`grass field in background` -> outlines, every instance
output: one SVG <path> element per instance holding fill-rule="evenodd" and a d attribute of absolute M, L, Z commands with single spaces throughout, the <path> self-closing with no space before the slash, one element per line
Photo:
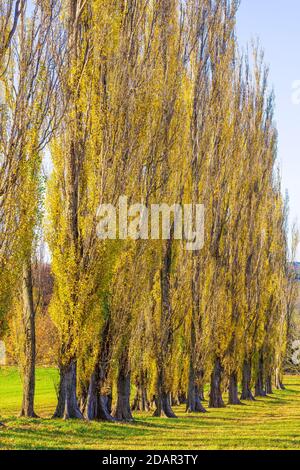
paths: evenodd
<path fill-rule="evenodd" d="M 38 368 L 37 373 L 36 402 L 36 411 L 41 419 L 30 419 L 18 418 L 21 401 L 21 383 L 17 368 L 0 368 L 0 420 L 5 423 L 5 427 L 0 428 L 0 449 L 104 449 L 108 450 L 121 449 L 131 450 L 138 449 L 187 449 L 300 449 L 300 377 L 285 377 L 287 389 L 243 406 L 229 406 L 224 409 L 209 410 L 207 414 L 186 414 L 183 407 L 174 407 L 179 419 L 154 418 L 148 413 L 137 413 L 135 423 L 110 423 L 54 420 L 50 419 L 56 405 L 56 394 L 55 389 L 58 379 L 57 370 Z"/>

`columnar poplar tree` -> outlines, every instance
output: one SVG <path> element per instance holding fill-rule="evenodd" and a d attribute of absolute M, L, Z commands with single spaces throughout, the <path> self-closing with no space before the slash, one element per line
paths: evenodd
<path fill-rule="evenodd" d="M 0 300 L 0 326 L 2 327 L 3 318 L 9 302 L 9 296 L 13 279 L 12 279 L 10 270 L 18 256 L 19 244 L 22 237 L 20 223 L 18 219 L 18 184 L 21 178 L 22 159 L 18 159 L 18 152 L 20 149 L 22 135 L 18 132 L 11 132 L 14 128 L 14 123 L 20 120 L 19 109 L 11 103 L 9 95 L 11 91 L 10 82 L 10 74 L 12 65 L 11 50 L 11 45 L 13 37 L 16 31 L 19 19 L 21 14 L 24 9 L 25 2 L 17 1 L 8 3 L 1 0 L 0 5 L 0 34 L 1 38 L 0 57 L 0 111 L 1 115 L 0 140 L 0 150 L 1 154 L 0 167 L 0 272 L 1 279 Z"/>
<path fill-rule="evenodd" d="M 10 306 L 11 294 L 15 284 L 15 275 L 11 274 L 15 268 L 18 257 L 19 246 L 22 235 L 21 231 L 20 218 L 18 221 L 17 188 L 16 183 L 20 182 L 20 173 L 21 161 L 18 157 L 18 145 L 21 137 L 19 133 L 12 133 L 13 124 L 17 119 L 17 109 L 14 107 L 10 108 L 10 102 L 7 98 L 6 92 L 9 81 L 7 71 L 11 63 L 11 43 L 16 30 L 21 13 L 24 8 L 25 1 L 17 0 L 18 1 L 8 3 L 4 1 L 0 2 L 0 111 L 0 152 L 1 156 L 0 163 L 0 336 L 4 329 L 6 313 Z"/>
<path fill-rule="evenodd" d="M 87 2 L 78 0 L 70 0 L 63 5 L 66 16 L 62 27 L 67 37 L 67 52 L 65 66 L 61 76 L 62 99 L 66 110 L 60 134 L 52 145 L 52 157 L 54 168 L 49 185 L 49 209 L 50 225 L 48 233 L 49 245 L 53 255 L 52 266 L 55 280 L 52 304 L 52 315 L 59 329 L 61 342 L 59 395 L 55 417 L 81 418 L 82 414 L 78 406 L 76 392 L 76 370 L 80 333 L 85 312 L 85 304 L 88 294 L 93 295 L 94 286 L 89 277 L 89 241 L 92 236 L 86 215 L 86 198 L 88 165 L 87 164 L 87 141 L 90 133 L 91 117 L 91 85 L 87 81 L 87 73 L 91 51 L 90 33 L 91 23 Z"/>
<path fill-rule="evenodd" d="M 1 143 L 3 147 L 4 163 L 13 173 L 13 181 L 10 188 L 11 194 L 7 194 L 5 205 L 11 200 L 15 206 L 10 208 L 10 214 L 16 226 L 11 225 L 8 242 L 14 241 L 15 245 L 12 251 L 15 261 L 13 265 L 7 265 L 14 268 L 16 287 L 12 315 L 18 307 L 22 310 L 23 347 L 21 364 L 24 390 L 21 415 L 34 416 L 35 352 L 35 310 L 33 294 L 31 261 L 37 221 L 41 202 L 41 170 L 42 151 L 49 140 L 56 122 L 55 98 L 56 80 L 51 52 L 52 44 L 51 25 L 55 14 L 56 0 L 48 2 L 39 2 L 35 7 L 30 18 L 25 3 L 16 2 L 14 19 L 10 37 L 14 34 L 14 39 L 10 46 L 10 52 L 3 77 L 3 110 L 6 114 L 3 120 L 3 131 Z M 4 17 L 9 26 L 9 10 Z M 10 173 L 6 172 L 7 181 L 2 180 L 8 184 Z M 12 280 L 6 285 L 12 288 Z"/>
<path fill-rule="evenodd" d="M 33 291 L 32 257 L 34 253 L 37 233 L 37 226 L 41 221 L 41 212 L 43 192 L 43 186 L 41 173 L 42 151 L 48 143 L 59 120 L 59 114 L 56 101 L 57 77 L 59 62 L 55 63 L 52 54 L 52 43 L 54 20 L 57 4 L 56 0 L 38 2 L 35 6 L 31 17 L 27 18 L 26 9 L 22 10 L 20 25 L 14 50 L 16 59 L 15 74 L 17 66 L 19 80 L 16 94 L 13 98 L 23 110 L 23 115 L 20 122 L 22 126 L 21 132 L 23 139 L 22 158 L 26 163 L 27 172 L 23 185 L 24 196 L 22 200 L 22 210 L 26 215 L 28 222 L 27 228 L 23 235 L 23 245 L 24 261 L 22 271 L 22 282 L 21 295 L 23 331 L 24 335 L 23 344 L 24 356 L 23 371 L 23 398 L 21 415 L 35 417 L 34 406 L 35 372 L 36 343 L 35 336 L 35 314 L 36 308 Z"/>
<path fill-rule="evenodd" d="M 5 4 L 0 3 L 1 18 L 0 27 L 2 41 L 0 53 L 1 69 L 0 75 L 1 85 L 1 176 L 0 180 L 1 206 L 1 224 L 0 243 L 1 247 L 0 266 L 1 287 L 0 292 L 1 311 L 8 312 L 12 293 L 23 291 L 23 326 L 25 337 L 24 347 L 25 361 L 23 370 L 24 394 L 21 414 L 33 417 L 35 348 L 34 329 L 34 312 L 31 273 L 31 253 L 39 196 L 39 171 L 41 159 L 41 150 L 48 138 L 52 113 L 50 107 L 51 88 L 47 83 L 45 69 L 49 64 L 46 50 L 46 40 L 49 30 L 49 17 L 41 3 L 36 7 L 30 21 L 27 17 L 26 1 L 16 1 Z M 42 79 L 46 82 L 42 88 Z M 50 2 L 53 8 L 55 2 Z"/>

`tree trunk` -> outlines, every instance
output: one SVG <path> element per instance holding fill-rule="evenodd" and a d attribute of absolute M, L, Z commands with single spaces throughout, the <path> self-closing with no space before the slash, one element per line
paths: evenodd
<path fill-rule="evenodd" d="M 197 412 L 207 412 L 201 403 L 199 389 L 198 385 L 196 383 L 194 366 L 193 366 L 191 360 L 190 363 L 189 379 L 188 388 L 188 394 L 186 412 L 190 413 Z"/>
<path fill-rule="evenodd" d="M 131 374 L 129 366 L 128 349 L 127 351 L 127 347 L 123 352 L 120 359 L 117 383 L 117 403 L 115 408 L 113 412 L 113 416 L 118 420 L 125 421 L 132 421 L 133 417 L 131 412 L 130 401 L 130 384 Z"/>
<path fill-rule="evenodd" d="M 210 394 L 209 407 L 212 408 L 221 408 L 225 407 L 225 405 L 222 396 L 221 386 L 223 369 L 221 363 L 220 358 L 216 358 L 214 366 L 214 369 L 211 375 L 211 383 Z"/>
<path fill-rule="evenodd" d="M 142 386 L 141 394 L 142 398 L 141 403 L 141 411 L 148 411 L 150 410 L 150 406 L 149 401 L 147 395 L 147 391 L 146 386 Z"/>
<path fill-rule="evenodd" d="M 246 359 L 245 358 L 243 366 L 242 381 L 242 390 L 241 399 L 244 400 L 254 401 L 255 399 L 252 393 L 251 388 L 251 361 Z"/>
<path fill-rule="evenodd" d="M 71 360 L 68 364 L 60 367 L 60 381 L 58 395 L 58 402 L 56 410 L 54 414 L 53 418 L 76 419 L 82 419 L 83 417 L 78 405 L 76 394 L 76 364 L 75 360 Z"/>
<path fill-rule="evenodd" d="M 198 385 L 196 385 L 195 388 L 195 412 L 199 412 L 204 413 L 206 412 L 206 410 L 203 406 L 201 402 L 201 396 L 200 394 Z"/>
<path fill-rule="evenodd" d="M 271 374 L 267 374 L 266 381 L 266 394 L 273 394 L 272 385 L 272 376 Z"/>
<path fill-rule="evenodd" d="M 114 421 L 114 419 L 111 415 L 111 408 L 108 396 L 103 393 L 102 389 L 107 378 L 112 348 L 111 347 L 111 340 L 112 340 L 110 332 L 110 316 L 104 326 L 101 337 L 101 342 L 97 359 L 90 381 L 87 400 L 86 417 L 90 420 L 97 420 Z"/>
<path fill-rule="evenodd" d="M 156 409 L 153 414 L 153 416 L 158 417 L 164 416 L 168 418 L 177 418 L 171 407 L 170 398 L 169 394 L 163 391 L 160 391 L 155 397 L 155 403 Z"/>
<path fill-rule="evenodd" d="M 277 367 L 275 371 L 275 385 L 276 389 L 281 390 L 285 390 L 285 387 L 282 382 L 282 376 L 280 372 L 280 369 Z"/>
<path fill-rule="evenodd" d="M 147 396 L 146 379 L 146 375 L 142 369 L 136 382 L 136 395 L 134 399 L 134 401 L 132 405 L 132 410 L 135 411 L 149 411 L 150 407 L 150 405 Z"/>
<path fill-rule="evenodd" d="M 161 336 L 158 353 L 156 358 L 157 376 L 155 401 L 156 409 L 153 415 L 158 417 L 163 415 L 169 418 L 177 418 L 171 407 L 169 390 L 167 390 L 166 383 L 166 377 L 165 370 L 172 341 L 172 313 L 170 297 L 170 278 L 172 258 L 172 242 L 174 230 L 174 224 L 172 224 L 170 239 L 165 241 L 162 265 L 160 272 L 161 305 L 161 315 L 160 326 Z"/>
<path fill-rule="evenodd" d="M 266 396 L 266 392 L 264 388 L 264 366 L 263 355 L 262 351 L 259 355 L 258 369 L 257 373 L 257 377 L 255 385 L 255 396 L 258 397 L 264 397 Z"/>
<path fill-rule="evenodd" d="M 105 395 L 103 395 L 106 407 L 110 415 L 112 414 L 112 392 L 111 390 Z"/>
<path fill-rule="evenodd" d="M 200 271 L 199 264 L 199 259 L 198 254 L 194 253 L 193 260 L 192 294 L 192 316 L 191 325 L 190 344 L 189 367 L 188 393 L 187 396 L 187 406 L 186 411 L 190 413 L 193 412 L 206 412 L 200 401 L 199 389 L 196 383 L 196 378 L 195 363 L 196 359 L 195 355 L 196 345 L 196 335 L 195 322 L 199 325 L 200 321 L 199 316 L 199 275 Z"/>
<path fill-rule="evenodd" d="M 229 381 L 229 399 L 228 403 L 232 405 L 240 405 L 242 404 L 238 396 L 238 378 L 237 373 L 238 372 L 234 371 L 230 374 Z"/>
<path fill-rule="evenodd" d="M 202 402 L 205 401 L 204 390 L 204 370 L 202 369 L 200 369 L 199 374 L 199 397 Z"/>
<path fill-rule="evenodd" d="M 178 397 L 179 405 L 185 404 L 187 403 L 187 399 L 186 394 L 185 392 L 179 392 Z M 201 396 L 200 399 L 201 401 Z M 200 394 L 199 395 L 200 397 Z"/>
<path fill-rule="evenodd" d="M 89 382 L 87 381 L 82 381 L 82 382 L 80 385 L 79 403 L 79 407 L 83 415 L 85 415 L 87 406 L 88 394 L 89 386 Z"/>
<path fill-rule="evenodd" d="M 86 416 L 88 420 L 97 420 L 114 421 L 114 419 L 111 415 L 109 409 L 108 397 L 102 394 L 101 393 L 101 380 L 99 376 L 100 374 L 98 365 L 96 365 L 95 369 L 91 377 L 88 394 L 88 399 L 87 403 Z"/>
<path fill-rule="evenodd" d="M 141 399 L 140 390 L 137 390 L 133 402 L 131 406 L 132 411 L 141 411 Z"/>
<path fill-rule="evenodd" d="M 189 367 L 188 389 L 187 396 L 187 403 L 186 412 L 195 412 L 196 404 L 196 394 L 195 371 L 194 362 L 195 358 L 194 357 L 196 339 L 195 335 L 195 331 L 194 318 L 192 318 L 191 328 L 190 343 Z"/>
<path fill-rule="evenodd" d="M 170 418 L 176 418 L 176 416 L 172 409 L 170 401 L 170 396 L 169 392 L 165 389 L 165 385 L 164 374 L 161 367 L 158 372 L 156 387 L 155 404 L 156 408 L 152 416 L 159 417 L 164 416 Z"/>
<path fill-rule="evenodd" d="M 37 417 L 34 411 L 35 381 L 35 369 L 36 349 L 35 326 L 35 312 L 33 294 L 33 287 L 31 261 L 29 259 L 24 266 L 23 271 L 23 313 L 24 343 L 24 351 L 25 361 L 23 367 L 23 393 L 22 406 L 20 415 L 27 417 Z"/>

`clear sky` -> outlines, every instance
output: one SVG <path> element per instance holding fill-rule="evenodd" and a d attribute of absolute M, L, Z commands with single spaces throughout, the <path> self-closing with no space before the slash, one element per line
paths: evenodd
<path fill-rule="evenodd" d="M 275 116 L 279 133 L 279 161 L 282 174 L 283 191 L 288 190 L 290 201 L 290 223 L 297 218 L 299 227 L 300 220 L 300 91 L 298 95 L 298 105 L 293 98 L 293 83 L 298 82 L 298 91 L 300 88 L 300 0 L 242 0 L 237 19 L 237 31 L 240 44 L 243 48 L 246 43 L 258 37 L 265 52 L 265 60 L 270 68 L 270 85 L 274 88 L 276 99 L 276 109 Z M 300 247 L 297 254 L 300 261 Z"/>

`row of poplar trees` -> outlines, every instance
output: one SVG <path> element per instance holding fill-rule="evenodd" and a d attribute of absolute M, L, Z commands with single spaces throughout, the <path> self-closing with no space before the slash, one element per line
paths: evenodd
<path fill-rule="evenodd" d="M 277 135 L 273 117 L 273 94 L 268 92 L 267 72 L 259 46 L 253 46 L 250 58 L 238 50 L 235 32 L 237 0 L 35 0 L 0 1 L 0 328 L 4 331 L 7 317 L 19 310 L 23 332 L 23 392 L 22 415 L 34 416 L 35 369 L 35 324 L 36 300 L 32 269 L 41 228 L 49 247 L 54 288 L 49 311 L 58 331 L 60 344 L 58 402 L 54 417 L 131 420 L 133 410 L 153 410 L 155 416 L 175 417 L 173 406 L 185 403 L 188 412 L 203 412 L 204 385 L 210 382 L 209 407 L 224 407 L 223 393 L 228 391 L 229 404 L 240 404 L 239 385 L 244 401 L 272 392 L 272 384 L 282 388 L 282 362 L 285 355 L 288 277 L 286 230 L 286 208 L 282 198 L 279 175 L 276 166 Z M 186 251 L 182 242 L 175 239 L 173 225 L 168 240 L 100 240 L 97 236 L 97 210 L 100 203 L 117 204 L 120 195 L 127 195 L 129 203 L 202 203 L 205 207 L 205 245 L 201 251 Z M 43 160 L 50 169 L 45 176 Z"/>

